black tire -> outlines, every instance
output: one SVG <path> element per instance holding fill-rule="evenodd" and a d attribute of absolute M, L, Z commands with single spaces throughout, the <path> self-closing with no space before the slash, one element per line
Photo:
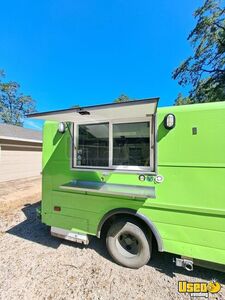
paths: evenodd
<path fill-rule="evenodd" d="M 125 220 L 119 220 L 111 225 L 107 233 L 106 240 L 106 245 L 109 253 L 114 260 L 119 264 L 126 267 L 130 268 L 137 269 L 147 264 L 151 257 L 152 247 L 151 236 L 151 232 L 147 233 L 145 229 L 140 226 L 136 221 L 127 219 Z"/>

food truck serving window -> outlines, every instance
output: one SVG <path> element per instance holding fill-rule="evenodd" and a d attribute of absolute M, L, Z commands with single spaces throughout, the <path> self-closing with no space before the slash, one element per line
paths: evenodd
<path fill-rule="evenodd" d="M 131 123 L 113 124 L 113 165 L 142 166 L 150 166 L 150 139 L 149 122 L 141 122 L 139 123 Z"/>
<path fill-rule="evenodd" d="M 78 140 L 77 161 L 77 165 L 80 166 L 109 166 L 109 124 L 105 123 L 100 124 L 80 125 L 78 127 Z"/>
<path fill-rule="evenodd" d="M 59 132 L 64 133 L 67 128 L 72 138 L 72 133 L 69 128 L 68 124 L 73 124 L 73 137 L 71 141 L 72 152 L 71 163 L 72 168 L 79 169 L 88 170 L 92 169 L 113 170 L 124 172 L 144 172 L 149 173 L 156 172 L 156 115 L 158 102 L 159 98 L 149 98 L 117 103 L 111 103 L 96 105 L 82 107 L 78 106 L 68 109 L 32 114 L 28 116 L 33 118 L 59 122 L 64 124 Z"/>
<path fill-rule="evenodd" d="M 143 169 L 153 171 L 153 163 L 152 161 L 154 156 L 151 152 L 151 123 L 148 119 L 147 121 L 125 122 L 116 123 L 110 122 L 88 124 L 75 124 L 74 129 L 74 152 L 73 167 L 80 168 L 91 168 L 131 170 L 141 170 Z"/>

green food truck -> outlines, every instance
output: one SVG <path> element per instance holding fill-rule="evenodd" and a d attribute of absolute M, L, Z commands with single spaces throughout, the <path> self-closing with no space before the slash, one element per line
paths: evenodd
<path fill-rule="evenodd" d="M 108 252 L 118 264 L 132 268 L 139 268 L 150 261 L 153 245 L 160 251 L 176 254 L 176 264 L 192 271 L 195 260 L 205 261 L 225 265 L 225 102 L 165 107 L 157 108 L 159 98 L 153 98 L 119 103 L 81 107 L 77 106 L 69 109 L 32 114 L 28 117 L 46 120 L 43 131 L 43 156 L 41 218 L 42 222 L 50 226 L 52 235 L 69 240 L 88 244 L 91 236 L 105 238 Z"/>

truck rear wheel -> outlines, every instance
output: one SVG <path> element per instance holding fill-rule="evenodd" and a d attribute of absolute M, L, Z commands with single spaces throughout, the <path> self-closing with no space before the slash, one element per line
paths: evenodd
<path fill-rule="evenodd" d="M 108 231 L 106 238 L 106 244 L 108 251 L 111 256 L 117 263 L 126 267 L 137 269 L 147 264 L 151 256 L 151 249 L 152 245 L 151 240 L 151 234 L 147 235 L 146 231 L 138 223 L 133 220 L 119 220 L 112 224 Z"/>

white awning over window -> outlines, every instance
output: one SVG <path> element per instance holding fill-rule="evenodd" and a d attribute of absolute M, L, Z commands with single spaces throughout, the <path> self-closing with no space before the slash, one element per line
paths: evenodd
<path fill-rule="evenodd" d="M 62 122 L 88 123 L 91 122 L 106 122 L 111 121 L 117 119 L 129 119 L 144 118 L 156 114 L 157 106 L 159 98 L 152 98 L 150 99 L 136 100 L 127 102 L 106 104 L 93 106 L 79 107 L 68 109 L 38 113 L 31 114 L 26 117 L 37 119 L 48 120 Z"/>

